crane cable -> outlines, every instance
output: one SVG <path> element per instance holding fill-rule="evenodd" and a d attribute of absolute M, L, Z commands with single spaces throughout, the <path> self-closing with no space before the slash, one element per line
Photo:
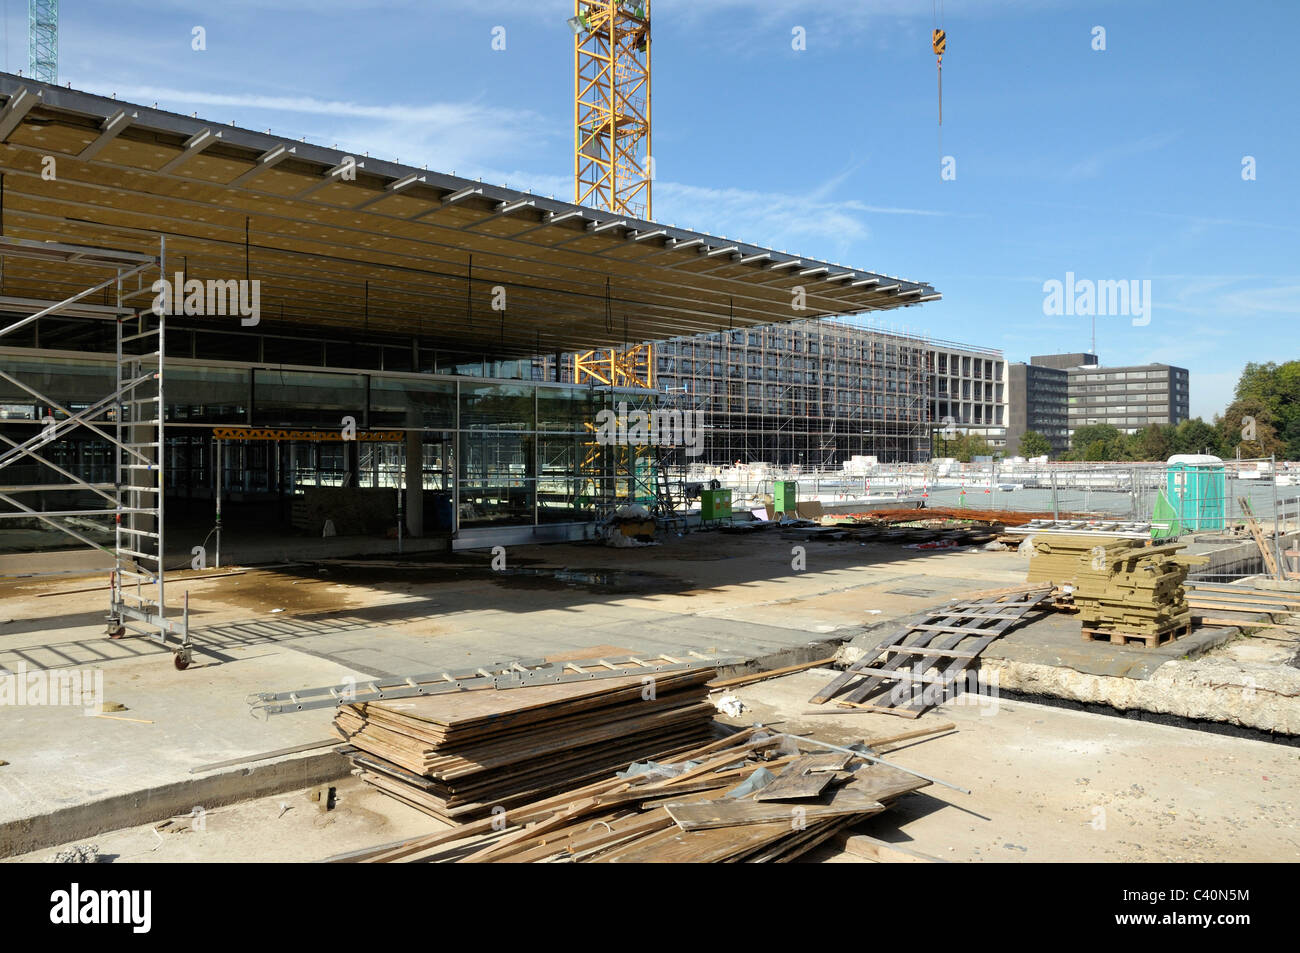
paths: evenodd
<path fill-rule="evenodd" d="M 932 49 L 937 58 L 938 84 L 938 103 L 939 107 L 937 132 L 938 150 L 942 169 L 944 158 L 942 140 L 942 59 L 946 49 L 946 32 L 941 26 L 943 19 L 943 13 L 942 0 L 936 3 L 932 1 L 932 15 L 933 19 L 932 42 Z"/>
<path fill-rule="evenodd" d="M 932 34 L 932 49 L 937 58 L 939 109 L 939 125 L 942 126 L 942 61 L 946 48 L 946 31 L 941 28 L 942 18 L 942 9 L 940 8 Z"/>

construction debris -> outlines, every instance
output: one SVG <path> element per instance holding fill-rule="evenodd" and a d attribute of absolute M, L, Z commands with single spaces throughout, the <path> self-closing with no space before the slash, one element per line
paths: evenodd
<path fill-rule="evenodd" d="M 756 726 L 722 740 L 679 752 L 672 763 L 639 765 L 638 769 L 443 832 L 335 858 L 335 862 L 435 861 L 440 862 L 608 862 L 613 863 L 788 862 L 885 809 L 903 795 L 924 788 L 930 781 L 889 765 L 868 763 L 868 753 L 811 754 L 801 750 L 807 740 L 767 732 Z"/>
<path fill-rule="evenodd" d="M 73 845 L 57 852 L 50 862 L 54 863 L 89 864 L 97 863 L 99 859 L 98 845 Z"/>
<path fill-rule="evenodd" d="M 351 756 L 361 778 L 378 789 L 441 820 L 456 821 L 484 816 L 603 775 L 638 761 L 668 756 L 706 742 L 716 710 L 707 698 L 706 682 L 716 674 L 711 667 L 670 673 L 538 686 L 507 691 L 483 690 L 341 706 L 333 724 L 340 735 L 357 749 Z"/>
<path fill-rule="evenodd" d="M 887 524 L 908 523 L 924 520 L 953 520 L 977 523 L 1000 524 L 1009 527 L 1027 524 L 1035 520 L 1054 519 L 1051 513 L 982 508 L 930 506 L 900 508 L 883 508 L 854 515 L 856 520 L 867 522 L 874 522 Z M 1094 520 L 1098 517 L 1088 514 L 1062 514 L 1063 517 L 1081 521 Z"/>
<path fill-rule="evenodd" d="M 821 667 L 832 664 L 835 660 L 835 655 L 804 663 L 753 673 L 737 676 L 723 680 L 715 680 L 709 683 L 710 692 L 747 685 L 756 682 L 797 672 L 812 668 Z"/>

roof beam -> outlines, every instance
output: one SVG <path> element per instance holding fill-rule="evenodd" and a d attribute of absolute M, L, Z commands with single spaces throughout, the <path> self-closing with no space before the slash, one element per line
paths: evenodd
<path fill-rule="evenodd" d="M 495 219 L 512 214 L 516 211 L 529 207 L 535 207 L 535 200 L 529 199 L 524 199 L 511 202 L 500 202 L 495 211 L 484 218 L 461 227 L 461 231 L 471 231 Z"/>
<path fill-rule="evenodd" d="M 562 212 L 548 212 L 542 222 L 508 236 L 512 241 L 530 233 L 576 218 L 586 218 L 585 214 L 581 209 Z"/>
<path fill-rule="evenodd" d="M 355 176 L 355 171 L 365 167 L 364 162 L 359 162 L 349 156 L 342 162 L 336 165 L 325 172 L 323 180 L 315 183 L 293 196 L 300 199 L 309 197 L 330 185 L 342 180 L 337 177 L 350 170 Z"/>
<path fill-rule="evenodd" d="M 546 247 L 550 248 L 556 248 L 596 234 L 602 234 L 615 228 L 628 226 L 626 220 L 616 219 L 603 222 L 590 221 L 584 230 L 570 237 Z"/>
<path fill-rule="evenodd" d="M 282 144 L 269 150 L 258 157 L 254 166 L 228 183 L 228 187 L 239 187 L 288 158 L 296 154 L 296 148 Z"/>
<path fill-rule="evenodd" d="M 187 140 L 181 153 L 156 171 L 161 174 L 170 174 L 194 157 L 221 139 L 222 133 L 218 131 L 214 134 L 210 128 L 206 128 L 196 133 Z"/>
<path fill-rule="evenodd" d="M 476 195 L 482 195 L 483 191 L 482 186 L 467 187 L 443 197 L 439 203 L 430 208 L 409 217 L 408 221 L 416 221 L 426 216 L 464 201 Z"/>
<path fill-rule="evenodd" d="M 689 239 L 677 238 L 669 238 L 665 243 L 662 250 L 653 253 L 636 260 L 638 263 L 646 262 L 665 257 L 676 257 L 675 253 L 692 247 L 705 245 L 704 238 L 693 238 Z M 663 267 L 673 267 L 671 264 Z"/>
<path fill-rule="evenodd" d="M 139 117 L 139 112 L 133 112 L 128 115 L 124 108 L 106 119 L 101 124 L 101 134 L 76 156 L 79 160 L 88 161 L 96 156 L 114 139 L 130 126 L 133 121 Z"/>
<path fill-rule="evenodd" d="M 3 111 L 0 115 L 0 143 L 4 142 L 35 105 L 39 103 L 43 97 L 43 91 L 34 92 L 27 87 L 23 87 L 16 93 L 10 97 Z"/>
<path fill-rule="evenodd" d="M 400 192 L 418 183 L 426 181 L 426 177 L 412 172 L 387 184 L 383 192 L 371 196 L 352 208 L 356 210 L 363 209 Z"/>
<path fill-rule="evenodd" d="M 629 273 L 627 277 L 641 286 L 648 300 L 657 301 L 663 308 L 663 312 L 651 311 L 646 314 L 647 321 L 658 318 L 666 324 L 673 324 L 677 315 L 705 316 L 712 317 L 718 306 L 725 306 L 727 296 L 735 295 L 738 322 L 751 324 L 768 322 L 759 320 L 771 302 L 763 300 L 763 293 L 755 294 L 755 287 L 764 283 L 750 279 L 725 279 L 725 287 L 711 288 L 701 283 L 695 270 L 688 270 L 690 290 L 684 289 L 680 280 L 667 274 L 667 269 L 657 268 L 649 272 L 638 274 Z M 523 248 L 504 257 L 513 264 L 504 266 L 519 276 L 522 284 L 529 285 L 537 282 L 550 283 L 555 279 L 557 263 L 547 261 L 546 253 L 551 246 L 518 241 Z M 557 266 L 566 276 L 560 281 L 578 294 L 591 266 L 567 260 Z M 324 243 L 338 247 L 338 256 L 362 256 L 355 259 L 363 264 L 378 251 L 372 244 L 332 240 Z M 278 235 L 295 248 L 286 246 L 283 250 L 286 254 L 305 254 L 304 237 L 288 223 L 288 230 Z M 169 232 L 169 242 L 172 237 L 199 242 L 210 242 L 212 235 L 186 235 L 187 218 L 173 216 L 166 218 L 180 227 L 179 231 Z M 227 222 L 219 226 L 232 235 L 231 239 L 221 241 L 223 245 L 242 250 L 243 225 L 241 219 L 237 222 Z M 448 247 L 445 240 L 429 242 L 417 238 L 416 243 L 423 251 L 426 247 L 435 254 L 433 258 L 420 258 L 421 267 L 427 267 L 436 259 L 443 262 L 438 250 Z M 837 303 L 827 309 L 829 313 L 839 313 L 845 310 L 860 310 L 873 306 L 870 301 Z M 183 207 L 199 209 L 207 208 L 209 203 L 169 195 L 167 202 Z M 155 228 L 133 229 L 121 223 L 106 226 L 117 232 L 130 232 L 156 239 Z M 364 235 L 379 235 L 383 233 L 335 221 L 334 226 L 349 234 Z M 398 254 L 408 258 L 410 251 L 400 252 L 382 246 L 379 250 L 389 261 L 371 263 L 383 267 L 400 267 L 391 261 L 391 256 Z M 276 221 L 295 224 L 298 219 L 273 212 L 268 208 L 264 226 Z M 591 213 L 571 208 L 567 211 L 557 210 L 556 218 L 571 214 L 586 219 Z M 700 262 L 699 255 L 678 256 L 682 266 Z M 704 243 L 704 237 L 680 240 L 681 244 L 693 247 Z M 81 182 L 86 187 L 104 191 L 123 191 L 119 186 L 111 190 L 105 186 Z M 351 211 L 341 206 L 326 206 L 342 217 Z M 618 265 L 636 270 L 644 258 Z M 454 226 L 436 225 L 437 229 L 455 229 L 451 234 L 466 235 Z M 55 221 L 54 217 L 30 212 L 35 219 Z M 610 243 L 612 248 L 632 248 L 629 242 Z M 709 328 L 705 325 L 681 329 L 691 333 Z M 892 306 L 884 299 L 877 299 L 876 308 Z M 599 257 L 595 251 L 585 251 L 578 254 L 591 258 Z M 40 153 L 35 147 L 22 146 L 23 152 Z M 741 311 L 742 307 L 750 309 L 754 316 L 752 320 Z M 404 218 L 377 213 L 382 217 L 390 217 L 400 223 Z M 713 300 L 711 306 L 698 304 L 705 299 Z M 669 253 L 658 250 L 645 258 Z M 794 277 L 781 274 L 777 280 L 783 281 Z M 190 248 L 191 263 L 195 261 L 196 252 Z M 132 192 L 141 196 L 154 196 L 147 192 Z M 816 300 L 809 303 L 814 309 L 820 306 Z M 476 248 L 487 254 L 494 254 L 485 248 Z M 265 197 L 269 202 L 273 198 L 268 192 Z M 492 239 L 510 241 L 509 237 Z M 446 259 L 445 264 L 458 264 Z M 35 178 L 35 173 L 23 173 Z M 579 231 L 579 237 L 588 233 Z"/>

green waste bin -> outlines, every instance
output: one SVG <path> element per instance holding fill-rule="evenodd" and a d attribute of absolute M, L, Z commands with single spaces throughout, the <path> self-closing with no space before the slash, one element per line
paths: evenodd
<path fill-rule="evenodd" d="M 773 486 L 774 506 L 774 518 L 787 513 L 797 516 L 798 498 L 798 483 L 794 481 L 776 481 Z"/>

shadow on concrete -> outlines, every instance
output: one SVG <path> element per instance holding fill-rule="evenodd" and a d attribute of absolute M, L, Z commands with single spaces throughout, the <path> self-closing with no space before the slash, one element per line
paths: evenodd
<path fill-rule="evenodd" d="M 244 620 L 192 628 L 191 634 L 196 652 L 213 656 L 222 661 L 234 661 L 233 657 L 223 653 L 227 650 L 321 636 L 348 634 L 373 629 L 376 625 L 399 618 L 405 622 L 434 617 L 412 612 L 410 603 L 399 607 L 383 606 L 358 610 L 345 616 L 336 613 Z M 146 657 L 175 651 L 175 642 L 166 645 L 142 635 L 116 640 L 104 636 L 0 650 L 0 668 L 12 670 L 21 662 L 29 670 L 42 670 Z M 101 612 L 94 617 L 102 622 Z M 400 613 L 391 610 L 407 609 Z"/>
<path fill-rule="evenodd" d="M 829 626 L 800 630 L 799 601 L 867 586 L 863 599 L 863 621 L 883 618 L 866 615 L 869 599 L 905 614 L 972 590 L 995 588 L 984 579 L 955 575 L 966 559 L 977 577 L 986 566 L 976 550 L 945 560 L 943 576 L 921 559 L 935 554 L 894 543 L 851 538 L 830 541 L 799 537 L 774 529 L 743 535 L 708 531 L 669 537 L 660 545 L 625 549 L 585 543 L 509 547 L 504 571 L 493 571 L 491 552 L 425 553 L 322 559 L 275 567 L 218 583 L 222 603 L 242 607 L 250 618 L 205 625 L 202 595 L 191 598 L 191 632 L 197 654 L 224 663 L 233 649 L 339 635 L 333 642 L 301 649 L 377 675 L 387 674 L 386 654 L 401 671 L 438 667 L 415 643 L 423 641 L 423 629 L 408 633 L 412 656 L 391 641 L 365 639 L 365 632 L 428 621 L 428 633 L 467 664 L 482 651 L 493 659 L 564 650 L 559 643 L 626 646 L 638 652 L 693 646 L 725 652 L 738 648 L 758 656 L 783 647 L 826 642 Z M 59 668 L 159 655 L 173 650 L 143 636 L 114 641 L 98 635 L 33 645 L 32 633 L 102 624 L 104 611 L 57 615 L 22 620 L 20 629 L 0 626 L 0 637 L 24 633 L 26 645 L 0 648 L 0 667 Z M 692 602 L 724 588 L 733 593 L 727 604 L 745 610 L 771 606 L 774 624 L 736 619 L 716 601 L 694 610 Z M 838 626 L 830 641 L 844 641 L 861 632 L 862 626 Z M 357 607 L 355 592 L 365 592 L 377 604 Z M 267 615 L 269 606 L 285 607 L 283 614 Z M 458 623 L 457 613 L 468 614 L 464 627 Z M 783 585 L 799 577 L 798 588 Z M 812 589 L 801 581 L 816 577 Z"/>

